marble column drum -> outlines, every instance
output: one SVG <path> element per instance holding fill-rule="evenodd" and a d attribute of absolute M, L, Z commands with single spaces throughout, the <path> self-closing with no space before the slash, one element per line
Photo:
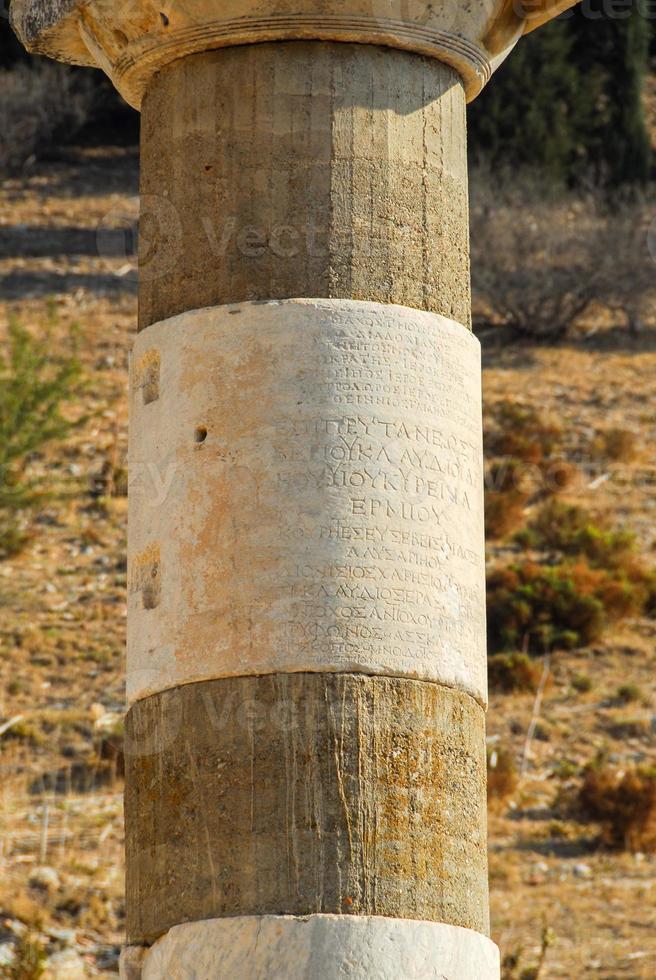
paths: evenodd
<path fill-rule="evenodd" d="M 224 915 L 347 913 L 431 919 L 488 932 L 485 797 L 484 706 L 486 699 L 480 354 L 478 342 L 463 326 L 434 314 L 391 305 L 333 300 L 290 300 L 239 304 L 189 313 L 144 329 L 134 347 L 131 375 L 129 619 L 126 820 L 128 849 L 128 930 L 131 943 L 148 943 L 179 922 Z"/>
<path fill-rule="evenodd" d="M 470 696 L 431 682 L 343 673 L 279 673 L 256 677 L 226 678 L 178 687 L 135 703 L 127 718 L 126 735 L 128 751 L 125 806 L 127 854 L 127 930 L 130 944 L 149 944 L 178 923 L 209 918 L 273 914 L 339 913 L 433 920 L 488 933 L 484 711 Z"/>
<path fill-rule="evenodd" d="M 149 327 L 136 339 L 131 366 L 128 696 L 130 702 L 171 687 L 212 678 L 286 671 L 351 671 L 428 680 L 456 688 L 486 705 L 482 440 L 479 343 L 463 326 L 438 315 L 392 305 L 334 300 L 291 300 L 240 304 L 188 313 Z"/>

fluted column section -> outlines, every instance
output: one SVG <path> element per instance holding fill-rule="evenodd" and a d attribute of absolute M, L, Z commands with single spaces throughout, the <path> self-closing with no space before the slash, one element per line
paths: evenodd
<path fill-rule="evenodd" d="M 191 961 L 204 963 L 208 977 L 340 977 L 347 962 L 353 977 L 443 975 L 455 980 L 497 976 L 496 950 L 489 940 L 486 845 L 484 711 L 486 701 L 480 352 L 470 332 L 464 91 L 453 70 L 425 57 L 363 45 L 296 42 L 247 46 L 181 59 L 155 76 L 143 99 L 141 330 L 133 352 L 131 377 L 130 552 L 126 819 L 128 950 L 123 967 L 150 977 L 190 977 Z"/>

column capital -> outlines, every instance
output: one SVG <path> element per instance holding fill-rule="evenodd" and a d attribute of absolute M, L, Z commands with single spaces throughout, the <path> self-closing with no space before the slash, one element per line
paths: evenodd
<path fill-rule="evenodd" d="M 189 55 L 223 47 L 268 41 L 301 40 L 339 41 L 383 45 L 433 57 L 453 67 L 462 77 L 468 100 L 474 99 L 523 34 L 557 15 L 578 0 L 362 0 L 217 0 L 12 0 L 11 17 L 14 28 L 28 50 L 74 64 L 95 66 L 104 69 L 126 101 L 138 109 L 151 76 L 171 62 Z"/>

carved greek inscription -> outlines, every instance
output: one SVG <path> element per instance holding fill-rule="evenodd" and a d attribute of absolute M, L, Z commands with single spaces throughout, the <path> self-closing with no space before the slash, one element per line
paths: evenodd
<path fill-rule="evenodd" d="M 280 628 L 280 649 L 336 667 L 362 663 L 395 662 L 399 671 L 426 673 L 433 664 L 437 674 L 466 675 L 484 656 L 484 603 L 482 532 L 482 471 L 480 401 L 472 396 L 480 379 L 463 360 L 460 337 L 406 329 L 401 337 L 391 330 L 377 331 L 370 322 L 354 335 L 321 334 L 312 374 L 318 380 L 312 397 L 302 403 L 322 411 L 272 418 L 268 433 L 271 443 L 267 483 L 272 499 L 287 502 L 281 522 L 289 553 L 275 570 L 286 599 L 287 618 Z"/>

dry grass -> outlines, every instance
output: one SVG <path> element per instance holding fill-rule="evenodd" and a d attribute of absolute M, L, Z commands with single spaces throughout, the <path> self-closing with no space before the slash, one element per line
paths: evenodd
<path fill-rule="evenodd" d="M 609 765 L 602 760 L 598 760 L 587 768 L 578 795 L 578 807 L 581 818 L 598 822 L 602 828 L 601 839 L 606 846 L 616 849 L 624 849 L 635 852 L 656 852 L 656 770 L 638 766 L 624 772 Z"/>
<path fill-rule="evenodd" d="M 489 805 L 499 805 L 504 803 L 516 790 L 518 783 L 518 774 L 513 755 L 510 750 L 504 747 L 495 747 L 488 750 L 488 777 L 487 792 Z"/>

